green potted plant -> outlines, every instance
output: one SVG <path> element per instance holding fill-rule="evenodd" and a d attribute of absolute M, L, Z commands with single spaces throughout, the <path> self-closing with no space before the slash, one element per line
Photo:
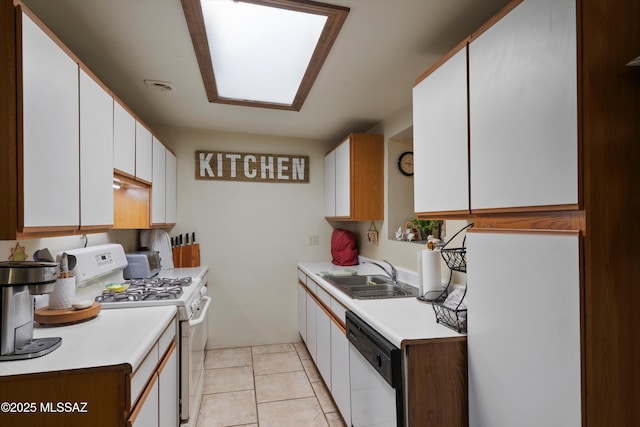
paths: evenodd
<path fill-rule="evenodd" d="M 434 238 L 439 238 L 441 227 L 444 221 L 440 220 L 424 220 L 416 218 L 411 221 L 419 232 L 421 237 L 420 236 L 420 240 L 427 240 L 428 235 L 433 235 Z"/>

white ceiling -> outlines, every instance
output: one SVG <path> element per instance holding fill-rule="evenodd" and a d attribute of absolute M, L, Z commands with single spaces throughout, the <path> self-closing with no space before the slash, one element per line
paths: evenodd
<path fill-rule="evenodd" d="M 169 126 L 316 139 L 324 141 L 336 140 L 353 131 L 366 131 L 386 117 L 411 103 L 411 90 L 415 79 L 439 58 L 506 4 L 510 0 L 326 0 L 326 2 L 351 8 L 350 13 L 301 111 L 297 112 L 208 103 L 181 5 L 180 0 L 23 0 L 50 29 L 109 87 L 150 126 Z M 171 82 L 175 89 L 170 93 L 154 91 L 144 84 L 145 78 Z"/>

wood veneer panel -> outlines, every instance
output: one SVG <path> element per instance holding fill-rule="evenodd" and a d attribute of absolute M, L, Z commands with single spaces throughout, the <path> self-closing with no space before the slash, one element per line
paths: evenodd
<path fill-rule="evenodd" d="M 18 412 L 4 412 L 0 414 L 0 424 L 10 426 L 38 426 L 61 427 L 107 426 L 111 427 L 124 426 L 131 410 L 126 404 L 129 391 L 126 382 L 126 378 L 131 369 L 129 365 L 120 365 L 116 366 L 14 376 L 0 377 L 0 402 L 33 402 L 38 410 L 32 413 Z M 85 412 L 44 411 L 42 405 L 52 404 L 56 410 L 58 402 L 82 403 L 86 401 Z M 77 409 L 83 409 L 80 404 Z"/>
<path fill-rule="evenodd" d="M 114 229 L 134 229 L 149 228 L 150 218 L 150 188 L 147 186 L 142 186 L 131 179 L 123 176 L 117 176 L 122 183 L 122 188 L 118 189 L 114 189 Z"/>
<path fill-rule="evenodd" d="M 425 344 L 407 346 L 405 350 L 407 359 L 408 370 L 407 393 L 409 411 L 408 416 L 408 426 L 433 426 L 468 427 L 468 415 L 467 344 L 465 339 L 456 341 L 446 340 L 432 340 Z"/>
<path fill-rule="evenodd" d="M 16 21 L 14 7 L 10 1 L 3 1 L 0 7 L 0 61 L 3 65 L 0 70 L 0 200 L 9 202 L 3 203 L 0 214 L 0 239 L 10 240 L 15 238 L 16 225 L 18 221 L 18 207 L 15 202 L 18 198 L 17 167 L 18 162 L 16 146 L 17 134 L 17 74 L 16 65 L 17 61 L 16 52 Z"/>
<path fill-rule="evenodd" d="M 365 134 L 352 134 L 351 139 L 351 155 L 350 159 L 351 165 L 351 220 L 384 220 L 384 139 L 383 135 Z"/>
<path fill-rule="evenodd" d="M 640 54 L 640 2 L 629 0 L 614 2 L 584 0 L 579 3 L 579 77 L 581 93 L 581 118 L 584 171 L 584 199 L 587 233 L 584 250 L 585 319 L 586 407 L 587 426 L 636 426 L 640 415 L 640 372 L 638 368 L 640 327 L 640 286 L 637 276 L 637 268 L 640 257 L 637 238 L 640 234 L 638 215 L 640 211 L 640 93 L 640 67 L 626 67 L 626 63 Z"/>

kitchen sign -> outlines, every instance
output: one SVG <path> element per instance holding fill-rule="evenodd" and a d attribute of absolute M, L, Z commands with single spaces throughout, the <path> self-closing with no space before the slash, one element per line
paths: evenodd
<path fill-rule="evenodd" d="M 244 153 L 201 151 L 196 151 L 196 179 L 201 180 L 272 182 L 276 183 L 309 183 L 309 156 L 280 154 Z"/>

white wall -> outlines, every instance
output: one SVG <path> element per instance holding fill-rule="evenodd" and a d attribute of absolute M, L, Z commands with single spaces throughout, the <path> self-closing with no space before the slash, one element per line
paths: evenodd
<path fill-rule="evenodd" d="M 32 261 L 34 252 L 37 250 L 47 248 L 55 259 L 57 254 L 66 250 L 81 248 L 85 245 L 85 238 L 81 235 L 46 238 L 15 241 L 0 241 L 0 260 L 4 261 L 9 259 L 17 244 L 25 248 L 25 252 L 28 256 L 27 260 Z M 112 230 L 107 233 L 86 234 L 87 246 L 94 246 L 109 243 L 121 243 L 126 251 L 134 251 L 137 247 L 137 232 L 134 230 Z"/>
<path fill-rule="evenodd" d="M 297 326 L 297 275 L 296 264 L 300 261 L 327 261 L 330 256 L 330 236 L 332 229 L 323 216 L 323 157 L 333 144 L 328 142 L 243 134 L 234 134 L 170 128 L 158 128 L 159 138 L 177 154 L 178 203 L 177 224 L 169 235 L 195 231 L 201 247 L 201 263 L 209 266 L 209 292 L 213 299 L 210 321 L 209 348 L 218 348 L 299 341 Z M 308 155 L 310 159 L 310 179 L 308 184 L 286 184 L 195 180 L 195 153 L 198 149 L 216 151 Z M 309 234 L 318 234 L 320 245 L 308 246 Z"/>

